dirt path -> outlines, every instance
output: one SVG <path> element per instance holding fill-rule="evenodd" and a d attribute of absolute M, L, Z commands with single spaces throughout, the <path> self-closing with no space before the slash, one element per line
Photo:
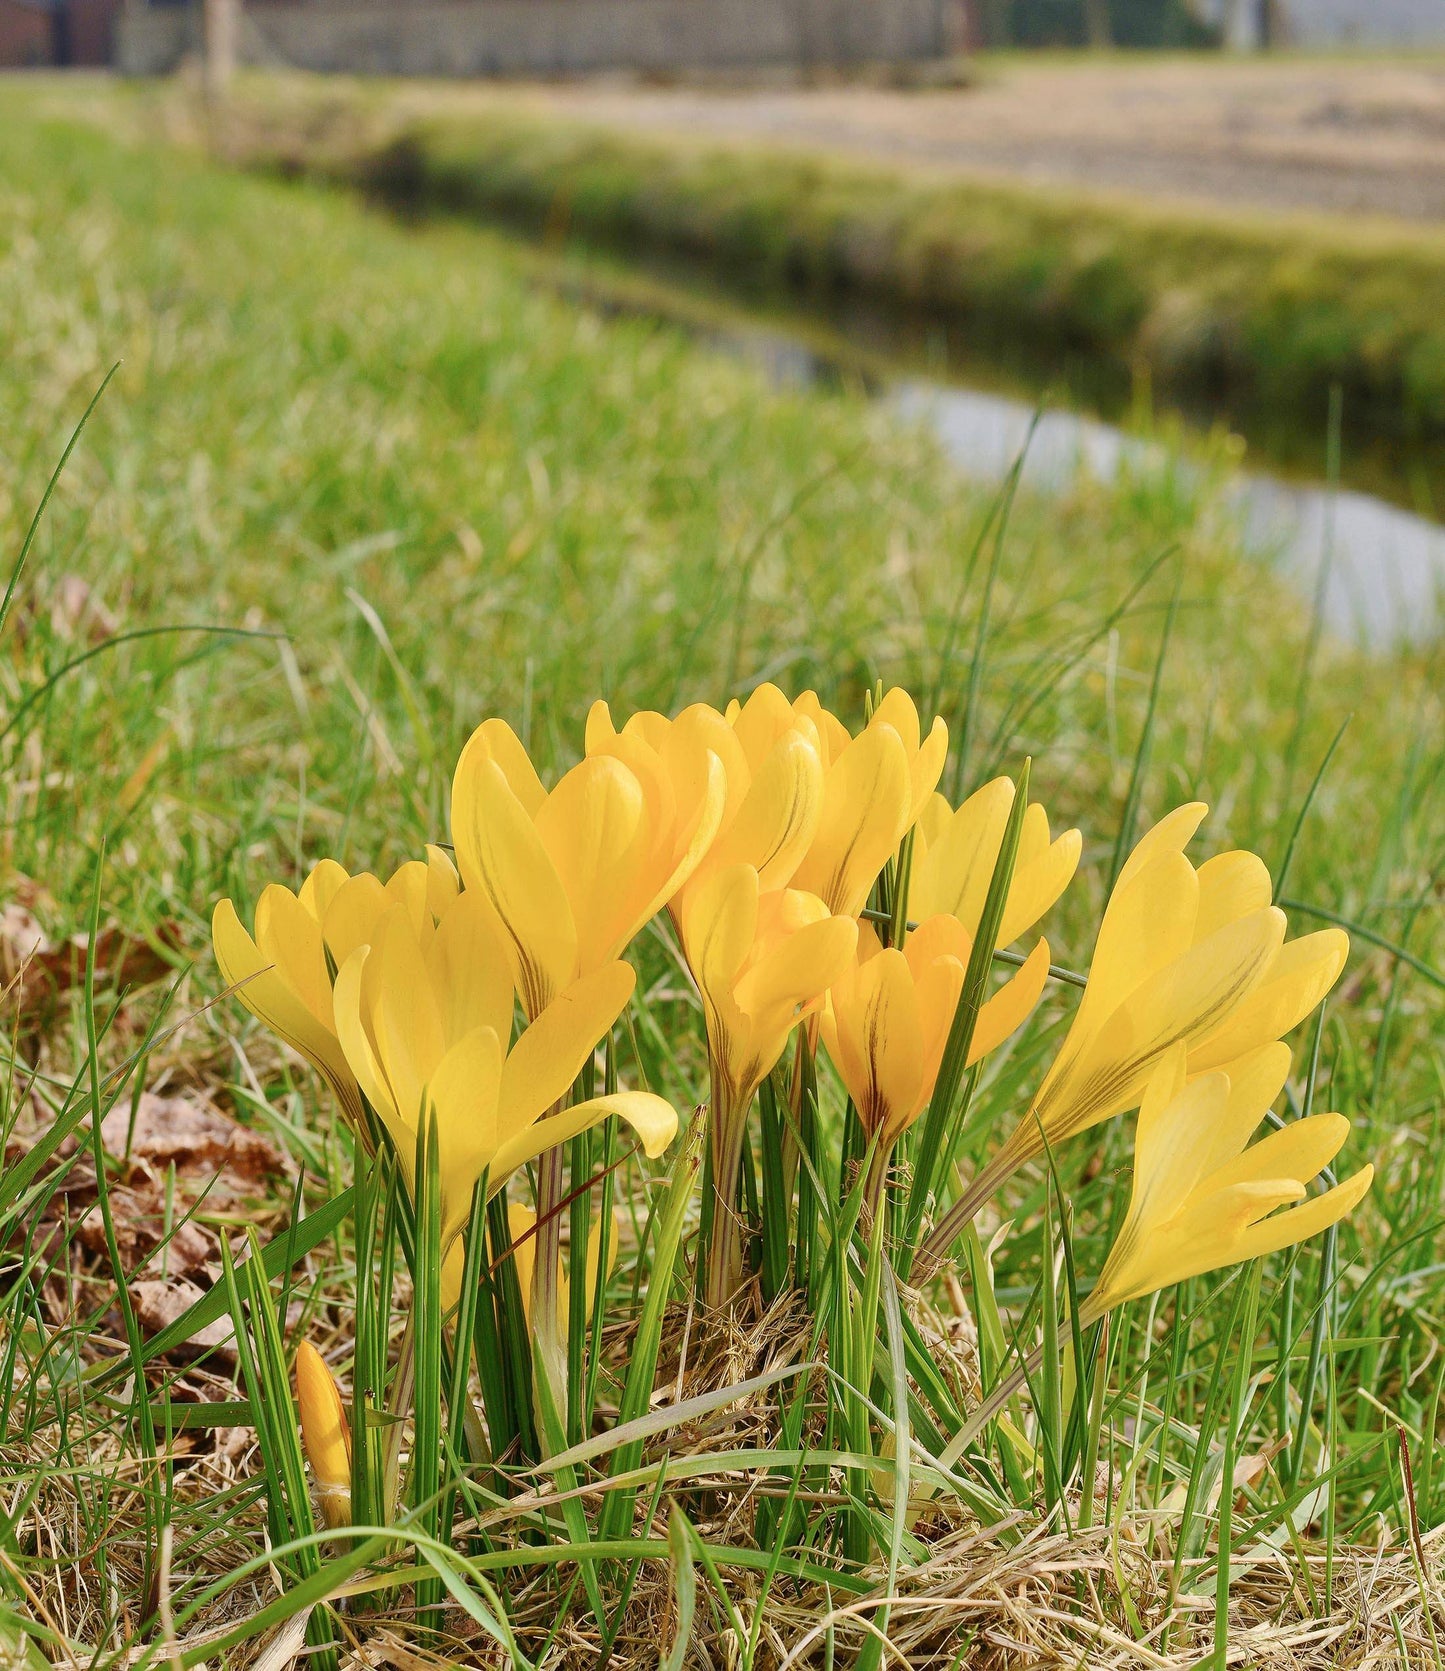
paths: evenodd
<path fill-rule="evenodd" d="M 507 93 L 580 118 L 700 138 L 771 142 L 887 160 L 907 159 L 936 168 L 1235 206 L 1445 220 L 1445 61 L 1250 61 L 1178 58 L 1153 60 L 1009 61 L 983 64 L 978 85 L 964 90 L 898 91 L 859 87 L 756 90 L 629 87 L 599 83 L 530 88 Z M 463 97 L 496 97 L 476 90 Z"/>

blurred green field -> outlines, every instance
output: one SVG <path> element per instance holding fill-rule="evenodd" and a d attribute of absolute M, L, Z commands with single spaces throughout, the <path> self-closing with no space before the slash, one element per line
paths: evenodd
<path fill-rule="evenodd" d="M 451 762 L 480 717 L 504 714 L 545 763 L 576 758 L 586 704 L 600 691 L 618 712 L 740 693 L 762 679 L 817 690 L 856 722 L 875 679 L 905 684 L 951 723 L 953 790 L 1033 758 L 1033 785 L 1055 823 L 1084 829 L 1084 868 L 1050 940 L 1059 962 L 1083 967 L 1121 817 L 1145 821 L 1194 796 L 1212 804 L 1205 846 L 1253 845 L 1277 872 L 1293 850 L 1284 894 L 1354 925 L 1355 953 L 1325 1027 L 1317 1100 L 1356 1120 L 1348 1156 L 1375 1159 L 1380 1181 L 1341 1243 L 1354 1264 L 1330 1362 L 1342 1430 L 1341 1538 L 1404 1535 L 1394 1423 L 1430 1452 L 1442 1385 L 1437 1237 L 1442 1183 L 1445 752 L 1439 649 L 1368 658 L 1319 636 L 1308 603 L 1248 559 L 1204 480 L 1162 469 L 1050 500 L 1023 495 L 1001 525 L 996 496 L 959 482 L 932 446 L 847 392 L 786 392 L 669 327 L 597 313 L 554 295 L 535 254 L 463 226 L 400 227 L 339 192 L 230 173 L 192 152 L 139 140 L 93 88 L 64 119 L 53 85 L 32 96 L 6 85 L 0 131 L 0 546 L 12 560 L 66 440 L 110 367 L 118 365 L 43 517 L 4 642 L 5 871 L 47 890 L 44 927 L 57 936 L 85 926 L 102 846 L 104 907 L 135 931 L 174 917 L 193 965 L 177 998 L 184 1011 L 215 996 L 206 925 L 214 898 L 231 892 L 245 912 L 266 880 L 293 877 L 321 853 L 382 871 L 442 832 Z M 1181 1409 L 1198 1405 L 1223 1313 L 1203 1310 L 1176 1382 Z M 1037 1063 L 1040 1041 L 1065 1006 L 1055 997 L 991 1092 L 997 1107 Z M 652 1069 L 685 1107 L 701 1095 L 686 1052 L 674 1063 L 644 1045 Z M 1026 1292 L 1031 1244 L 1017 1238 L 999 1262 L 1000 1293 Z M 62 1030 L 48 1042 L 48 1072 L 69 1076 L 74 1044 Z M 241 1023 L 227 1008 L 198 1024 L 208 1050 Z M 1445 1480 L 1429 1475 L 1421 1515 L 1445 1521 Z M 269 1092 L 292 1120 L 305 1099 L 279 1078 Z M 684 1011 L 657 964 L 659 1014 Z M 1312 802 L 1311 780 L 1349 719 Z M 1265 1318 L 1258 1361 L 1280 1348 Z"/>

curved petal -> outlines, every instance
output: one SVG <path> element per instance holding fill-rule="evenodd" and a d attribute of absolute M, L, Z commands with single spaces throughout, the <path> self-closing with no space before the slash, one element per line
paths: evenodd
<path fill-rule="evenodd" d="M 1317 1177 L 1346 1143 L 1351 1123 L 1338 1113 L 1326 1113 L 1295 1120 L 1269 1134 L 1202 1179 L 1200 1189 L 1211 1193 L 1250 1181 L 1291 1178 L 1306 1184 Z"/>
<path fill-rule="evenodd" d="M 492 1195 L 499 1191 L 513 1172 L 540 1154 L 613 1115 L 619 1116 L 639 1134 L 645 1154 L 654 1159 L 663 1152 L 676 1135 L 678 1120 L 676 1112 L 663 1098 L 644 1092 L 618 1092 L 579 1104 L 531 1125 L 502 1144 L 493 1157 L 489 1185 Z"/>
<path fill-rule="evenodd" d="M 402 1120 L 372 1037 L 363 985 L 363 974 L 371 948 L 362 947 L 352 954 L 338 972 L 334 995 L 337 1034 L 351 1073 L 374 1110 L 387 1126 L 400 1153 L 406 1150 L 405 1134 L 412 1130 Z"/>
<path fill-rule="evenodd" d="M 635 983 L 635 973 L 625 962 L 615 962 L 579 979 L 543 1010 L 518 1038 L 503 1067 L 498 1107 L 499 1128 L 504 1141 L 543 1116 L 564 1096 L 631 996 Z"/>
<path fill-rule="evenodd" d="M 758 921 L 760 890 L 757 872 L 749 865 L 737 864 L 708 877 L 688 894 L 683 906 L 681 929 L 688 961 L 700 989 L 706 994 L 729 990 L 754 942 Z"/>
<path fill-rule="evenodd" d="M 497 921 L 478 895 L 469 892 L 458 895 L 446 908 L 437 926 L 427 954 L 434 976 L 444 1037 L 449 1041 L 461 1038 L 479 1026 L 488 1026 L 501 1038 L 510 1038 L 514 1006 L 514 992 L 510 960 Z"/>
<path fill-rule="evenodd" d="M 1256 1222 L 1240 1237 L 1236 1257 L 1241 1261 L 1278 1251 L 1310 1237 L 1340 1220 L 1355 1207 L 1368 1191 L 1372 1183 L 1374 1168 L 1369 1163 L 1354 1175 L 1322 1194 L 1309 1199 L 1283 1213 Z"/>
<path fill-rule="evenodd" d="M 1257 987 L 1244 1004 L 1190 1053 L 1192 1072 L 1226 1064 L 1293 1030 L 1323 999 L 1339 977 L 1348 956 L 1348 936 L 1334 927 L 1283 944 Z"/>
<path fill-rule="evenodd" d="M 1147 865 L 1166 853 L 1182 854 L 1207 814 L 1208 808 L 1205 803 L 1195 802 L 1176 808 L 1160 820 L 1139 840 L 1126 861 L 1115 884 L 1115 891 L 1130 881 Z"/>
<path fill-rule="evenodd" d="M 691 814 L 676 830 L 677 848 L 670 856 L 670 866 L 656 883 L 642 915 L 644 923 L 674 898 L 692 876 L 713 844 L 721 824 L 728 793 L 727 779 L 721 759 L 709 749 L 703 759 L 703 776 L 700 782 L 690 778 L 676 784 L 683 804 L 694 808 Z"/>
<path fill-rule="evenodd" d="M 438 992 L 405 908 L 393 907 L 378 924 L 362 975 L 362 1012 L 400 1117 L 415 1131 L 424 1092 L 448 1048 Z"/>
<path fill-rule="evenodd" d="M 997 942 L 998 947 L 1005 947 L 1033 927 L 1063 894 L 1076 873 L 1082 850 L 1082 835 L 1077 829 L 1066 830 L 1049 843 L 1047 814 L 1039 803 L 1031 803 L 1025 814 L 1025 831 L 1033 819 L 1036 828 L 1042 824 L 1043 848 L 1025 863 L 1021 854 L 1012 879 Z"/>
<path fill-rule="evenodd" d="M 981 1006 L 968 1056 L 968 1065 L 972 1065 L 998 1046 L 1028 1018 L 1042 994 L 1048 976 L 1050 951 L 1047 940 L 1040 939 L 1018 971 Z"/>
<path fill-rule="evenodd" d="M 1198 884 L 1195 870 L 1181 853 L 1164 853 L 1116 887 L 1106 907 L 1089 970 L 1088 983 L 1075 1022 L 1079 1026 L 1104 1024 L 1126 999 L 1187 952 L 1191 944 L 1198 903 Z"/>
<path fill-rule="evenodd" d="M 331 973 L 327 966 L 320 921 L 284 886 L 272 883 L 263 889 L 256 906 L 254 940 L 258 952 L 276 966 L 290 988 L 319 1021 L 329 1016 Z"/>
<path fill-rule="evenodd" d="M 732 822 L 723 828 L 708 859 L 709 872 L 737 864 L 748 864 L 758 871 L 761 885 L 767 889 L 787 885 L 817 834 L 824 803 L 824 771 L 817 749 L 797 731 L 788 731 L 762 758 Z"/>
<path fill-rule="evenodd" d="M 795 719 L 810 727 L 817 740 L 820 756 L 825 768 L 837 759 L 852 739 L 848 729 L 834 713 L 823 705 L 815 690 L 807 690 L 802 693 L 791 706 Z"/>
<path fill-rule="evenodd" d="M 636 932 L 652 891 L 649 869 L 651 844 L 646 797 L 638 774 L 611 754 L 587 757 L 563 776 L 535 818 L 535 831 L 559 881 L 575 927 L 578 973 L 585 973 L 617 956 Z"/>
<path fill-rule="evenodd" d="M 347 1118 L 360 1129 L 362 1110 L 356 1082 L 332 1027 L 326 1025 L 304 1004 L 269 958 L 264 957 L 241 924 L 230 899 L 221 900 L 214 909 L 212 927 L 215 955 L 222 977 L 246 1008 L 319 1071 L 331 1086 Z"/>
<path fill-rule="evenodd" d="M 1242 916 L 1271 904 L 1273 891 L 1269 873 L 1262 860 L 1251 852 L 1241 850 L 1222 853 L 1207 861 L 1198 868 L 1199 903 L 1194 936 L 1196 942 Z"/>
<path fill-rule="evenodd" d="M 326 950 L 337 969 L 360 946 L 368 944 L 379 918 L 403 894 L 405 883 L 391 894 L 373 874 L 364 872 L 351 877 L 336 892 L 321 918 L 321 931 Z M 419 863 L 414 866 L 418 874 L 425 871 Z M 410 872 L 412 866 L 402 867 Z"/>
<path fill-rule="evenodd" d="M 511 950 L 515 982 L 529 1015 L 540 1010 L 555 992 L 570 982 L 577 966 L 578 936 L 570 904 L 557 872 L 524 805 L 513 792 L 501 769 L 485 750 L 475 750 L 459 763 L 453 795 L 452 826 L 459 866 L 466 888 L 482 891 L 495 910 Z"/>
<path fill-rule="evenodd" d="M 316 864 L 303 882 L 297 896 L 299 902 L 310 915 L 320 923 L 336 894 L 349 878 L 344 866 L 327 857 Z"/>
<path fill-rule="evenodd" d="M 854 1099 L 866 1130 L 883 1133 L 885 1142 L 905 1129 L 921 1101 L 924 1071 L 922 1031 L 916 1003 L 912 973 L 902 952 L 889 948 L 868 961 L 860 972 L 863 994 L 860 1053 L 867 1065 L 867 1079 L 861 1100 L 855 1092 Z"/>
<path fill-rule="evenodd" d="M 815 893 L 838 915 L 856 916 L 866 903 L 869 890 L 908 828 L 911 807 L 908 762 L 901 738 L 891 726 L 875 724 L 850 743 L 826 774 L 822 817 L 813 841 L 793 877 L 795 887 Z"/>
<path fill-rule="evenodd" d="M 953 813 L 941 796 L 933 796 L 924 808 L 917 832 L 909 894 L 909 914 L 920 919 L 944 913 L 957 917 L 972 937 L 977 928 L 1002 842 L 1016 788 L 1008 778 L 1000 776 L 978 789 Z"/>
<path fill-rule="evenodd" d="M 546 792 L 524 747 L 510 726 L 499 718 L 490 718 L 479 725 L 463 748 L 454 777 L 454 785 L 465 773 L 469 776 L 477 757 L 484 756 L 493 760 L 501 771 L 506 782 L 530 818 L 535 818 L 546 797 Z"/>
<path fill-rule="evenodd" d="M 499 1134 L 498 1091 L 503 1071 L 502 1044 L 491 1027 L 481 1026 L 450 1047 L 428 1083 L 425 1094 L 435 1117 L 442 1193 L 442 1239 L 444 1247 L 468 1220 L 475 1185 L 497 1151 Z"/>
<path fill-rule="evenodd" d="M 1289 1074 L 1291 1051 L 1277 1040 L 1233 1062 L 1223 1071 L 1229 1081 L 1229 1092 L 1224 1107 L 1202 1135 L 1198 1180 L 1204 1179 L 1241 1153 L 1283 1088 Z"/>
<path fill-rule="evenodd" d="M 1065 1065 L 1057 1076 L 1051 1068 L 1034 1106 L 1052 1141 L 1074 1134 L 1138 1103 L 1155 1064 L 1172 1045 L 1192 1043 L 1218 1025 L 1249 995 L 1278 949 L 1284 930 L 1284 915 L 1272 907 L 1237 920 L 1184 953 L 1121 1004 L 1094 1037 L 1075 1056 L 1058 1058 Z"/>
<path fill-rule="evenodd" d="M 771 1012 L 790 1012 L 820 996 L 845 970 L 856 951 L 858 930 L 853 918 L 827 915 L 792 932 L 764 952 L 737 983 L 734 994 L 741 1009 L 753 1016 L 762 1017 Z"/>

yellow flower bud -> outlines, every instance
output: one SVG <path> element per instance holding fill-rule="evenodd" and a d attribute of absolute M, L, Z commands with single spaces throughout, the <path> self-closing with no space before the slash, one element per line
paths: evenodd
<path fill-rule="evenodd" d="M 349 1427 L 338 1387 L 319 1352 L 308 1342 L 302 1342 L 298 1349 L 295 1368 L 298 1405 L 303 1444 L 317 1487 L 323 1516 L 328 1527 L 334 1529 L 351 1523 L 351 1449 Z"/>

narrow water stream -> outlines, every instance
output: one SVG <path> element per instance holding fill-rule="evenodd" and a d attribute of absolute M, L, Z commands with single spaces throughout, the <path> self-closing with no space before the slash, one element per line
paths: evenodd
<path fill-rule="evenodd" d="M 773 382 L 790 387 L 851 380 L 907 421 L 928 425 L 959 472 L 981 481 L 1002 481 L 1027 443 L 1022 480 L 1042 491 L 1066 491 L 1082 471 L 1106 483 L 1124 473 L 1171 468 L 1207 491 L 1219 469 L 1191 460 L 1186 423 L 1182 448 L 1146 437 L 1082 411 L 1041 407 L 1015 385 L 1007 393 L 975 385 L 945 361 L 937 375 L 917 369 L 917 355 L 894 357 L 878 348 L 876 320 L 850 330 L 847 318 L 824 320 L 749 307 L 695 275 L 619 269 L 611 262 L 567 255 L 538 266 L 542 280 L 605 312 L 656 316 L 691 330 L 714 346 L 757 364 Z M 1279 568 L 1310 599 L 1322 588 L 1324 622 L 1337 636 L 1378 649 L 1431 642 L 1445 634 L 1445 525 L 1352 482 L 1348 469 L 1340 486 L 1242 466 L 1216 491 L 1248 551 Z M 1408 499 L 1411 480 L 1424 485 L 1424 498 L 1445 505 L 1445 493 L 1431 494 L 1432 481 L 1445 488 L 1445 462 L 1435 457 L 1406 460 L 1393 452 L 1357 471 L 1359 480 Z M 1206 455 L 1202 431 L 1196 458 Z"/>

